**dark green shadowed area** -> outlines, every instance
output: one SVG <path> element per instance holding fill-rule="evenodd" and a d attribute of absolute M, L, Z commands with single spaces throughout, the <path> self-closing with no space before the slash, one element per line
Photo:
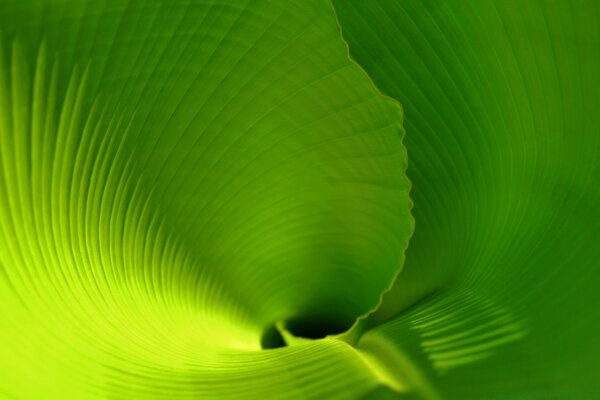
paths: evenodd
<path fill-rule="evenodd" d="M 413 378 L 414 388 L 435 387 L 443 399 L 473 399 L 564 398 L 582 400 L 600 397 L 597 374 L 600 369 L 600 321 L 594 308 L 600 303 L 600 174 L 600 129 L 596 120 L 600 96 L 600 4 L 596 1 L 502 1 L 480 0 L 454 1 L 332 1 L 352 55 L 384 93 L 402 102 L 405 113 L 406 142 L 416 226 L 400 277 L 376 314 L 360 327 L 364 333 L 357 346 L 394 345 L 407 356 L 405 372 L 413 368 L 421 372 L 421 379 Z"/>

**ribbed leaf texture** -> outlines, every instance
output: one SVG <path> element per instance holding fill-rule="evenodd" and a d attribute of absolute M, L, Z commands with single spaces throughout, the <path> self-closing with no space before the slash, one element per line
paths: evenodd
<path fill-rule="evenodd" d="M 491 399 L 600 399 L 600 316 L 600 133 L 595 114 L 600 102 L 600 3 L 593 0 L 522 1 L 278 0 L 0 0 L 0 398 L 15 399 Z"/>

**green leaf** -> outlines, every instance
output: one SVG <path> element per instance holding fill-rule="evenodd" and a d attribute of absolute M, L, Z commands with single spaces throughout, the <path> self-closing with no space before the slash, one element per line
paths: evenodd
<path fill-rule="evenodd" d="M 402 102 L 405 112 L 406 141 L 410 162 L 407 173 L 412 182 L 416 230 L 406 257 L 406 265 L 393 290 L 385 298 L 380 310 L 361 329 L 378 326 L 362 336 L 357 348 L 392 346 L 407 360 L 403 373 L 422 396 L 456 399 L 542 399 L 553 398 L 588 399 L 600 397 L 597 380 L 600 363 L 599 319 L 595 310 L 600 302 L 600 185 L 600 131 L 596 121 L 600 90 L 600 9 L 597 1 L 399 1 L 352 2 L 333 0 L 337 15 L 353 56 L 383 92 Z"/>
<path fill-rule="evenodd" d="M 330 5 L 324 1 L 287 2 L 267 1 L 40 1 L 0 2 L 0 395 L 10 398 L 288 398 L 343 399 L 363 396 L 384 379 L 370 361 L 346 343 L 326 339 L 273 350 L 262 350 L 282 343 L 269 334 L 279 322 L 297 336 L 318 337 L 346 330 L 357 318 L 375 308 L 397 274 L 412 229 L 400 109 L 377 91 L 364 72 L 349 59 Z"/>

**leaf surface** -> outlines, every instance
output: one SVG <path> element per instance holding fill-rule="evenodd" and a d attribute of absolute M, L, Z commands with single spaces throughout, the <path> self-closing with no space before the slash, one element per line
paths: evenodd
<path fill-rule="evenodd" d="M 378 326 L 364 335 L 358 347 L 384 347 L 392 343 L 409 361 L 403 374 L 419 373 L 413 384 L 426 397 L 436 397 L 422 391 L 433 386 L 440 397 L 454 399 L 595 398 L 600 395 L 597 379 L 600 363 L 599 321 L 595 306 L 600 303 L 600 239 L 600 131 L 595 121 L 600 89 L 600 39 L 598 2 L 592 1 L 408 1 L 339 2 L 332 1 L 352 54 L 383 92 L 404 104 L 407 147 L 416 225 L 403 272 L 377 312 L 362 328 Z"/>
<path fill-rule="evenodd" d="M 400 108 L 382 96 L 348 55 L 329 3 L 320 0 L 286 4 L 274 1 L 29 1 L 0 3 L 0 394 L 20 398 L 339 398 L 358 397 L 372 389 L 379 379 L 353 347 L 328 339 L 265 352 L 260 346 L 276 347 L 277 341 L 264 333 L 281 321 L 302 336 L 320 337 L 347 329 L 357 318 L 375 307 L 399 270 L 411 229 Z"/>

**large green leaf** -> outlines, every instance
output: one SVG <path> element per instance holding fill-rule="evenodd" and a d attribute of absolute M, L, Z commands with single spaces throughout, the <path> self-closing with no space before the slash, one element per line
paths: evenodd
<path fill-rule="evenodd" d="M 331 7 L 326 1 L 136 1 L 28 0 L 0 2 L 0 395 L 11 398 L 306 398 L 329 399 L 361 396 L 387 380 L 374 362 L 343 342 L 326 339 L 273 350 L 261 350 L 281 344 L 274 325 L 278 323 L 295 335 L 319 337 L 347 329 L 358 317 L 374 309 L 399 270 L 411 227 L 400 109 L 378 93 L 363 71 L 350 61 Z"/>
<path fill-rule="evenodd" d="M 599 398 L 596 375 L 600 368 L 599 327 L 593 306 L 599 304 L 600 214 L 600 134 L 594 115 L 600 92 L 600 7 L 592 0 L 560 1 L 332 1 L 352 55 L 382 91 L 404 104 L 417 227 L 404 270 L 376 313 L 361 320 L 345 339 L 357 348 L 335 339 L 306 340 L 342 331 L 374 309 L 399 271 L 411 227 L 400 109 L 380 95 L 364 72 L 350 60 L 328 1 L 175 1 L 4 0 L 0 8 L 0 396 L 11 398 L 367 398 L 536 398 Z"/>
<path fill-rule="evenodd" d="M 335 0 L 334 5 L 352 56 L 363 66 L 378 87 L 403 104 L 406 115 L 407 144 L 416 230 L 407 254 L 405 269 L 379 311 L 362 327 L 381 325 L 362 336 L 358 346 L 389 354 L 388 368 L 405 377 L 422 397 L 460 399 L 599 399 L 600 327 L 597 308 L 600 303 L 600 138 L 596 109 L 600 101 L 600 9 L 598 1 L 501 1 L 475 0 L 446 2 L 381 0 L 367 2 Z"/>

